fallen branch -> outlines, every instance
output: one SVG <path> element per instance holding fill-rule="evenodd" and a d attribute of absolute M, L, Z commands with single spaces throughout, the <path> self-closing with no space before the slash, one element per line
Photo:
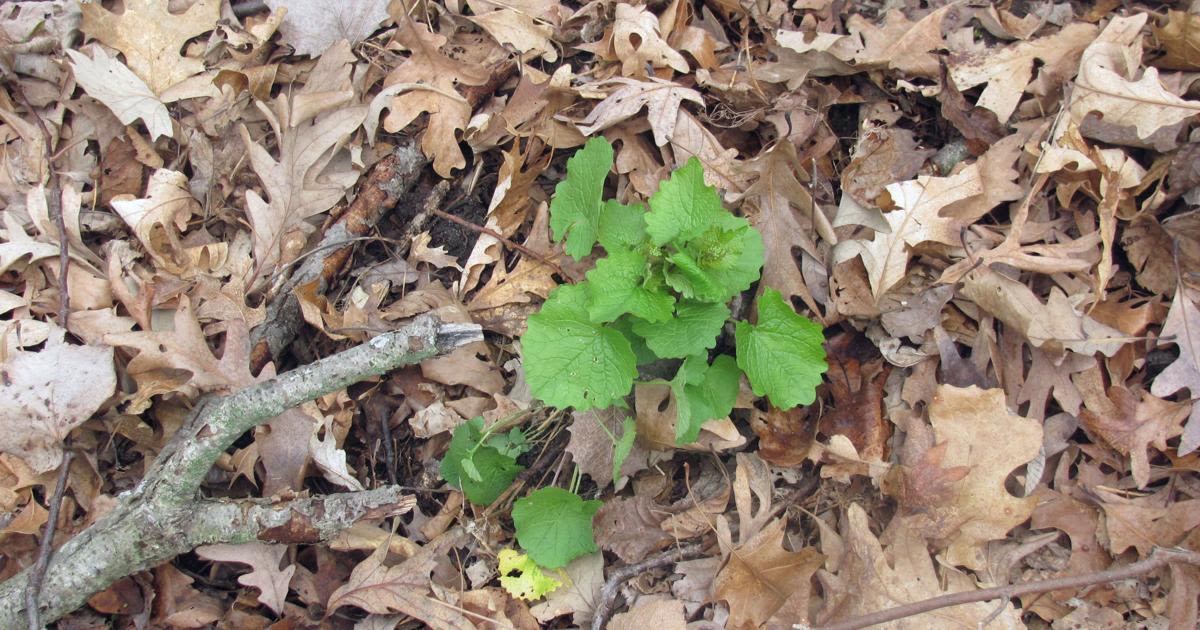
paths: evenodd
<path fill-rule="evenodd" d="M 811 626 L 811 630 L 854 630 L 914 616 L 947 607 L 996 599 L 1007 600 L 1024 595 L 1079 588 L 1138 577 L 1172 563 L 1182 563 L 1200 566 L 1200 553 L 1178 548 L 1155 548 L 1147 558 L 1122 567 L 1102 571 L 978 590 L 953 593 L 874 612 L 831 624 Z"/>
<path fill-rule="evenodd" d="M 135 488 L 118 496 L 117 505 L 90 527 L 61 546 L 50 559 L 38 601 L 42 623 L 52 622 L 82 605 L 90 597 L 122 577 L 148 569 L 203 544 L 246 542 L 253 539 L 274 542 L 318 542 L 359 519 L 402 513 L 412 505 L 395 487 L 298 500 L 278 506 L 265 501 L 228 502 L 197 498 L 201 483 L 217 459 L 245 432 L 291 408 L 369 378 L 446 353 L 483 337 L 477 325 L 442 324 L 432 316 L 423 316 L 402 329 L 372 338 L 369 342 L 296 369 L 237 393 L 201 402 L 161 452 L 143 480 Z M 0 628 L 18 628 L 25 616 L 24 596 L 31 573 L 27 570 L 0 584 Z"/>
<path fill-rule="evenodd" d="M 646 571 L 677 562 L 701 557 L 704 553 L 702 544 L 696 543 L 667 550 L 659 555 L 635 564 L 623 567 L 613 572 L 603 586 L 599 602 L 596 607 L 591 626 L 592 630 L 603 630 L 612 614 L 618 590 L 623 583 Z"/>
<path fill-rule="evenodd" d="M 427 161 L 414 141 L 406 140 L 372 167 L 356 197 L 349 207 L 325 232 L 314 251 L 293 274 L 284 285 L 276 290 L 268 304 L 264 321 L 252 331 L 251 368 L 255 373 L 268 362 L 277 358 L 292 341 L 304 323 L 295 289 L 308 284 L 314 284 L 314 294 L 323 295 L 335 282 L 359 239 L 369 234 L 388 211 L 414 187 Z"/>

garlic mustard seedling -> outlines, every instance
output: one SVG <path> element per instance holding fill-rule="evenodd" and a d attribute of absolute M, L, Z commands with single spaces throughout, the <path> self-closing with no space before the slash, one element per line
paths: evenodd
<path fill-rule="evenodd" d="M 556 240 L 565 240 L 565 252 L 578 260 L 590 254 L 598 242 L 605 252 L 581 284 L 559 286 L 529 322 L 523 342 L 525 372 L 533 394 L 549 405 L 583 410 L 623 404 L 638 376 L 638 365 L 661 359 L 683 359 L 670 385 L 677 401 L 676 438 L 680 445 L 696 440 L 703 422 L 729 414 L 735 401 L 741 373 L 746 374 L 754 392 L 783 410 L 812 402 L 822 373 L 827 369 L 821 327 L 795 312 L 776 290 L 766 289 L 758 301 L 757 323 L 737 322 L 735 329 L 736 358 L 726 354 L 710 356 L 731 313 L 727 303 L 758 281 L 763 263 L 762 236 L 745 220 L 724 209 L 715 190 L 704 183 L 702 166 L 694 157 L 662 183 L 645 208 L 603 199 L 603 184 L 613 164 L 613 150 L 605 138 L 593 138 L 567 162 L 567 178 L 557 186 L 551 209 L 551 226 Z"/>

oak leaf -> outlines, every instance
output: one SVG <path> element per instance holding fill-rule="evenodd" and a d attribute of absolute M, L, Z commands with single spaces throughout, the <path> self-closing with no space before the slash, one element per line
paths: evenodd
<path fill-rule="evenodd" d="M 535 618 L 544 624 L 562 615 L 571 614 L 573 623 L 580 627 L 586 627 L 590 624 L 595 608 L 599 602 L 604 584 L 604 558 L 602 553 L 591 553 L 575 559 L 560 571 L 565 575 L 564 585 L 549 594 L 546 600 L 530 609 Z"/>
<path fill-rule="evenodd" d="M 861 256 L 867 270 L 873 296 L 878 300 L 886 291 L 903 279 L 911 253 L 910 248 L 931 241 L 951 245 L 958 243 L 960 229 L 964 225 L 958 220 L 940 216 L 940 211 L 951 204 L 982 194 L 983 189 L 978 169 L 968 168 L 950 177 L 923 177 L 888 185 L 886 189 L 898 208 L 883 215 L 891 231 L 876 233 L 873 239 L 848 241 L 839 244 L 838 260 L 845 260 L 857 255 Z"/>
<path fill-rule="evenodd" d="M 131 398 L 129 413 L 137 413 L 148 407 L 151 396 L 178 392 L 190 398 L 205 392 L 232 392 L 253 384 L 256 380 L 249 370 L 249 334 L 247 324 L 241 319 L 227 320 L 224 348 L 218 359 L 210 348 L 192 308 L 190 298 L 182 296 L 173 319 L 173 329 L 129 332 L 104 335 L 104 342 L 109 345 L 133 348 L 139 352 L 129 363 L 125 371 L 138 383 L 138 390 Z"/>
<path fill-rule="evenodd" d="M 214 29 L 220 16 L 220 0 L 198 0 L 180 14 L 172 14 L 168 9 L 168 3 L 158 0 L 126 0 L 123 13 L 116 14 L 106 9 L 98 2 L 83 3 L 81 7 L 83 14 L 81 29 L 84 33 L 125 54 L 126 61 L 135 74 L 142 78 L 154 93 L 160 95 L 167 89 L 205 70 L 204 60 L 197 58 L 181 56 L 180 51 L 188 40 Z"/>
<path fill-rule="evenodd" d="M 422 114 L 427 113 L 429 117 L 428 125 L 421 140 L 421 147 L 424 154 L 433 160 L 435 171 L 444 178 L 449 178 L 452 170 L 465 166 L 466 160 L 458 144 L 457 132 L 467 126 L 471 113 L 471 106 L 456 90 L 457 85 L 479 86 L 487 81 L 489 74 L 485 68 L 451 59 L 440 51 L 447 41 L 446 37 L 429 31 L 427 27 L 410 21 L 404 21 L 395 36 L 397 42 L 411 51 L 411 56 L 389 73 L 384 82 L 384 86 L 419 84 L 427 85 L 393 95 L 387 107 L 389 111 L 383 122 L 384 129 L 392 134 L 404 129 Z"/>
<path fill-rule="evenodd" d="M 1032 78 L 1035 64 L 1041 63 L 1041 72 L 1061 76 L 1068 74 L 1087 45 L 1095 38 L 1098 29 L 1093 25 L 1075 21 L 1052 35 L 1007 46 L 999 49 L 989 48 L 986 52 L 971 55 L 955 60 L 950 69 L 950 76 L 959 90 L 966 90 L 987 83 L 975 105 L 994 111 L 1000 123 L 1006 123 L 1012 115 Z"/>
<path fill-rule="evenodd" d="M 871 530 L 866 512 L 856 503 L 850 505 L 844 520 L 842 537 L 846 548 L 836 576 L 822 573 L 821 577 L 827 596 L 826 604 L 818 618 L 820 623 L 825 624 L 946 594 L 977 589 L 972 578 L 944 564 L 943 575 L 939 577 L 924 540 L 917 532 L 902 526 L 892 532 L 890 545 L 885 550 Z M 927 628 L 937 630 L 957 630 L 977 627 L 985 619 L 991 621 L 989 628 L 1017 629 L 1025 627 L 1013 605 L 1007 601 L 998 612 L 995 602 L 977 602 L 937 610 L 879 626 L 888 630 L 899 630 L 903 628 Z"/>
<path fill-rule="evenodd" d="M 793 247 L 799 247 L 815 259 L 823 259 L 811 235 L 814 230 L 828 242 L 836 244 L 837 240 L 828 219 L 814 203 L 808 190 L 796 173 L 803 173 L 792 143 L 782 142 L 745 165 L 759 176 L 738 198 L 748 202 L 758 210 L 749 216 L 751 223 L 761 233 L 764 246 L 764 264 L 761 281 L 764 286 L 779 290 L 785 301 L 790 301 L 793 296 L 799 296 L 814 314 L 820 312 L 801 272 L 799 262 L 792 253 Z"/>
<path fill-rule="evenodd" d="M 1168 11 L 1166 24 L 1161 27 L 1153 26 L 1154 34 L 1165 50 L 1165 55 L 1154 62 L 1159 68 L 1195 71 L 1200 68 L 1200 16 L 1184 11 L 1172 9 Z"/>
<path fill-rule="evenodd" d="M 680 73 L 687 73 L 689 69 L 687 62 L 681 54 L 672 48 L 662 36 L 658 17 L 644 6 L 621 3 L 616 5 L 613 25 L 612 44 L 615 54 L 622 64 L 621 74 L 625 76 L 644 76 L 648 65 L 653 68 L 670 68 Z"/>
<path fill-rule="evenodd" d="M 607 627 L 611 630 L 644 630 L 649 627 L 658 630 L 687 630 L 687 620 L 684 613 L 684 606 L 682 602 L 668 599 L 653 599 L 639 598 L 636 604 L 626 612 L 614 615 L 610 623 Z"/>
<path fill-rule="evenodd" d="M 309 233 L 315 228 L 307 223 L 306 219 L 329 210 L 357 180 L 359 174 L 352 169 L 329 167 L 336 153 L 348 137 L 364 120 L 366 106 L 348 106 L 355 97 L 347 82 L 344 87 L 310 79 L 309 83 L 292 95 L 280 94 L 275 98 L 272 109 L 260 103 L 259 108 L 269 121 L 278 147 L 278 160 L 252 137 L 244 124 L 238 127 L 254 170 L 261 180 L 267 200 L 251 189 L 246 192 L 247 214 L 253 229 L 255 257 L 262 273 L 270 273 L 283 254 L 295 255 Z M 311 73 L 348 81 L 350 66 L 330 50 L 321 59 Z"/>
<path fill-rule="evenodd" d="M 282 614 L 288 591 L 288 585 L 297 567 L 290 562 L 286 568 L 280 569 L 280 564 L 288 549 L 287 545 L 271 545 L 259 542 L 250 542 L 241 544 L 227 544 L 207 545 L 196 548 L 196 553 L 201 557 L 212 561 L 237 563 L 249 565 L 253 570 L 238 577 L 238 583 L 260 590 L 257 600 L 278 614 Z"/>
<path fill-rule="evenodd" d="M 1200 112 L 1200 101 L 1188 101 L 1168 91 L 1160 82 L 1156 68 L 1147 68 L 1139 79 L 1132 78 L 1141 59 L 1141 31 L 1148 18 L 1147 14 L 1142 13 L 1127 17 L 1115 16 L 1083 53 L 1069 109 L 1072 120 L 1079 125 L 1090 112 L 1098 112 L 1106 126 L 1134 127 L 1138 139 L 1147 139 L 1161 128 L 1180 123 Z"/>
<path fill-rule="evenodd" d="M 417 554 L 398 564 L 388 567 L 383 564 L 388 552 L 388 545 L 382 545 L 354 568 L 346 582 L 330 595 L 326 610 L 332 611 L 351 605 L 373 614 L 403 613 L 432 627 L 456 630 L 475 630 L 475 626 L 453 606 L 434 598 L 430 576 L 436 565 L 438 556 L 464 541 L 465 535 L 461 530 L 455 529 L 443 534 L 420 549 Z"/>
<path fill-rule="evenodd" d="M 68 48 L 65 52 L 72 60 L 72 66 L 77 82 L 91 96 L 105 105 L 123 124 L 130 124 L 139 119 L 143 120 L 153 140 L 163 136 L 172 137 L 173 133 L 171 118 L 165 106 L 140 78 L 114 57 L 110 57 L 102 48 L 94 47 L 94 59 L 80 52 Z"/>
<path fill-rule="evenodd" d="M 498 8 L 493 11 L 486 11 L 467 17 L 501 44 L 508 44 L 521 53 L 532 53 L 540 55 L 546 62 L 555 62 L 559 57 L 552 38 L 555 29 L 546 24 L 540 23 L 531 16 L 518 10 L 506 8 Z"/>
<path fill-rule="evenodd" d="M 1008 531 L 1028 518 L 1037 503 L 1032 497 L 1018 498 L 1009 494 L 1005 487 L 1005 480 L 1014 468 L 1025 464 L 1037 456 L 1042 444 L 1042 429 L 1039 422 L 1011 413 L 1007 408 L 1003 391 L 999 389 L 961 388 L 942 384 L 937 390 L 928 411 L 937 443 L 948 442 L 941 466 L 945 470 L 967 465 L 971 472 L 955 485 L 950 499 L 913 516 L 908 522 L 946 547 L 945 558 L 948 563 L 978 570 L 986 566 L 985 546 L 988 541 L 1003 538 Z"/>
<path fill-rule="evenodd" d="M 336 2 L 316 2 L 309 0 L 265 0 L 274 13 L 282 9 L 286 10 L 279 28 L 283 41 L 291 45 L 296 54 L 317 57 L 338 41 L 343 39 L 354 45 L 369 37 L 389 16 L 387 10 L 389 0 L 343 0 Z"/>
<path fill-rule="evenodd" d="M 1152 446 L 1159 451 L 1167 451 L 1167 440 L 1175 437 L 1182 432 L 1182 422 L 1189 412 L 1189 405 L 1169 402 L 1143 391 L 1140 396 L 1124 386 L 1116 384 L 1106 389 L 1098 366 L 1071 377 L 1087 406 L 1079 411 L 1079 421 L 1091 433 L 1099 437 L 1121 454 L 1129 457 L 1133 478 L 1139 488 L 1144 488 L 1150 481 L 1150 469 L 1148 449 Z"/>
<path fill-rule="evenodd" d="M 608 84 L 621 85 L 590 111 L 588 115 L 578 126 L 579 130 L 586 135 L 591 135 L 633 117 L 646 107 L 648 120 L 657 146 L 662 146 L 668 143 L 674 136 L 682 102 L 687 101 L 704 106 L 704 100 L 698 91 L 665 80 L 652 77 L 645 81 L 623 78 L 613 78 L 601 84 L 592 84 L 590 88 L 597 89 Z"/>
<path fill-rule="evenodd" d="M 147 185 L 146 198 L 138 199 L 131 195 L 116 195 L 110 202 L 111 206 L 132 229 L 155 262 L 170 273 L 182 276 L 188 271 L 189 261 L 185 253 L 180 237 L 192 215 L 200 210 L 200 204 L 189 192 L 187 177 L 183 173 L 166 169 L 158 169 L 152 175 Z"/>
<path fill-rule="evenodd" d="M 1179 348 L 1179 356 L 1155 378 L 1150 391 L 1155 396 L 1168 396 L 1186 387 L 1193 400 L 1200 398 L 1200 313 L 1195 304 L 1192 291 L 1179 286 L 1164 324 L 1161 337 L 1171 339 Z M 1200 446 L 1200 404 L 1194 403 L 1178 449 L 1180 456 L 1190 453 Z"/>
<path fill-rule="evenodd" d="M 1153 495 L 1130 498 L 1111 492 L 1103 488 L 1094 488 L 1101 501 L 1100 505 L 1104 512 L 1104 531 L 1107 535 L 1109 550 L 1113 555 L 1118 555 L 1133 547 L 1142 558 L 1147 557 L 1154 548 L 1160 546 L 1168 547 L 1180 544 L 1200 523 L 1200 500 L 1171 500 L 1168 489 L 1161 490 Z"/>
<path fill-rule="evenodd" d="M 764 623 L 791 598 L 806 600 L 810 594 L 810 579 L 824 561 L 824 556 L 810 546 L 796 552 L 789 552 L 782 547 L 786 520 L 778 519 L 761 530 L 752 538 L 731 552 L 726 564 L 714 579 L 712 597 L 727 601 L 730 608 L 729 627 L 735 629 L 757 628 Z"/>

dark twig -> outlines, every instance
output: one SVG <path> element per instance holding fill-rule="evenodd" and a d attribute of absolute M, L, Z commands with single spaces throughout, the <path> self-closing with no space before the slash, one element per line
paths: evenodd
<path fill-rule="evenodd" d="M 53 540 L 66 487 L 70 465 L 73 458 L 71 451 L 65 449 L 54 491 L 49 500 L 49 511 L 39 549 L 37 561 L 31 571 L 25 591 L 26 615 L 29 630 L 42 630 L 39 601 L 43 581 L 53 549 Z"/>
<path fill-rule="evenodd" d="M 827 625 L 813 626 L 811 630 L 855 630 L 921 614 L 947 607 L 996 599 L 1006 600 L 1023 595 L 1079 588 L 1100 584 L 1110 583 L 1140 576 L 1172 563 L 1182 563 L 1200 566 L 1200 553 L 1178 548 L 1155 548 L 1147 558 L 1122 567 L 1089 573 L 977 590 L 952 593 L 875 612 Z"/>
<path fill-rule="evenodd" d="M 665 566 L 677 562 L 697 558 L 704 555 L 702 543 L 695 543 L 668 550 L 650 559 L 615 570 L 604 584 L 599 601 L 596 607 L 591 626 L 592 630 L 603 630 L 613 612 L 614 605 L 618 590 L 623 583 L 646 571 Z"/>
<path fill-rule="evenodd" d="M 236 17 L 242 18 L 262 11 L 268 11 L 269 9 L 264 0 L 243 0 L 232 4 L 232 9 Z"/>
<path fill-rule="evenodd" d="M 495 238 L 505 245 L 537 260 L 553 269 L 560 275 L 564 275 L 562 268 L 539 253 L 523 245 L 519 244 L 488 228 L 471 222 L 437 208 L 432 208 L 431 213 L 435 216 L 450 221 L 466 228 Z"/>

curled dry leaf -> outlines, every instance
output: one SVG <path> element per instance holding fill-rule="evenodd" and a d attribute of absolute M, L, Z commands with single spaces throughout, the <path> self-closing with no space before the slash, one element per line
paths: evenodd
<path fill-rule="evenodd" d="M 1082 55 L 1079 72 L 1069 108 L 1073 120 L 1079 125 L 1089 113 L 1098 112 L 1106 126 L 1134 127 L 1138 139 L 1148 139 L 1161 128 L 1177 124 L 1200 112 L 1200 101 L 1188 101 L 1168 91 L 1159 80 L 1158 71 L 1153 67 L 1145 69 L 1140 79 L 1133 80 L 1141 55 L 1141 31 L 1148 17 L 1144 12 L 1128 17 L 1114 17 Z"/>
<path fill-rule="evenodd" d="M 166 169 L 158 169 L 151 175 L 144 198 L 138 199 L 131 195 L 116 195 L 109 203 L 132 229 L 148 252 L 158 264 L 171 273 L 183 276 L 190 268 L 180 237 L 192 215 L 200 210 L 200 205 L 189 192 L 187 177 L 182 173 Z"/>

